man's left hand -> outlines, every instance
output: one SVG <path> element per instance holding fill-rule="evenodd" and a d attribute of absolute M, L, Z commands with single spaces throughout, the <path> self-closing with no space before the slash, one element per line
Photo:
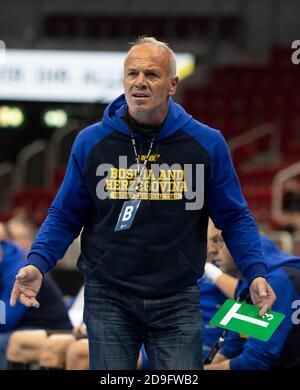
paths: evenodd
<path fill-rule="evenodd" d="M 272 288 L 264 277 L 257 277 L 251 282 L 250 289 L 250 293 L 253 304 L 261 308 L 259 315 L 262 317 L 266 312 L 272 308 L 272 306 L 276 299 L 276 296 Z"/>

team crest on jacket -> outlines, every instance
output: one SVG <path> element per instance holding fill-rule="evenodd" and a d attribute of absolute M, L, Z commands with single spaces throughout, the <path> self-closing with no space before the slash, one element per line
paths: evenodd
<path fill-rule="evenodd" d="M 187 209 L 202 209 L 204 201 L 204 164 L 185 164 L 182 166 L 178 163 L 171 164 L 173 165 L 153 163 L 147 168 L 140 164 L 135 164 L 127 167 L 127 156 L 119 156 L 119 166 L 114 166 L 111 164 L 101 164 L 97 169 L 96 176 L 105 176 L 97 184 L 96 192 L 99 199 L 132 199 L 133 195 L 140 200 L 171 200 L 173 201 L 185 199 L 189 201 Z M 151 159 L 155 162 L 156 155 Z"/>

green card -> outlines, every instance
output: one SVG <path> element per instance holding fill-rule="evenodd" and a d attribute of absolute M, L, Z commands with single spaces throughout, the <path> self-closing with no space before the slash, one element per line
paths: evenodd
<path fill-rule="evenodd" d="M 220 308 L 211 320 L 210 324 L 229 330 L 244 334 L 263 341 L 268 341 L 285 317 L 285 315 L 274 311 L 268 311 L 262 318 L 258 315 L 260 308 L 256 306 L 240 302 L 230 299 L 228 299 Z"/>

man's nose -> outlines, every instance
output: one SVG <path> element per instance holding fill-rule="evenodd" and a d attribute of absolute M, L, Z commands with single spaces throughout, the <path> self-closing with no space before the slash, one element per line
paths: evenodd
<path fill-rule="evenodd" d="M 136 78 L 135 83 L 136 86 L 140 88 L 145 86 L 146 78 L 145 80 L 145 76 L 141 71 L 141 74 L 140 72 Z"/>
<path fill-rule="evenodd" d="M 207 247 L 207 252 L 213 254 L 218 254 L 218 250 L 219 252 L 217 245 L 213 242 L 210 240 L 208 240 Z"/>

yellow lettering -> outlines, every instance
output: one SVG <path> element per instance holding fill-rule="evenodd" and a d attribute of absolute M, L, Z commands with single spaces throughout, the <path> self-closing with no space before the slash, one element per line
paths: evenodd
<path fill-rule="evenodd" d="M 120 168 L 119 171 L 119 179 L 126 179 L 126 169 L 122 168 Z"/>
<path fill-rule="evenodd" d="M 166 172 L 164 170 L 160 170 L 159 175 L 159 180 L 167 180 Z"/>
<path fill-rule="evenodd" d="M 182 181 L 175 181 L 173 184 L 173 191 L 176 192 L 182 192 Z"/>
<path fill-rule="evenodd" d="M 108 190 L 115 190 L 116 188 L 116 181 L 114 180 L 106 180 L 106 182 L 105 189 Z"/>
<path fill-rule="evenodd" d="M 151 192 L 159 192 L 159 182 L 157 181 L 152 181 L 151 184 Z"/>
<path fill-rule="evenodd" d="M 128 169 L 127 172 L 127 177 L 125 177 L 129 180 L 132 180 L 134 177 L 134 170 L 132 169 Z"/>
<path fill-rule="evenodd" d="M 166 192 L 169 193 L 170 191 L 170 182 L 166 182 L 168 181 L 164 182 L 164 181 L 160 183 L 161 192 L 166 193 Z"/>
<path fill-rule="evenodd" d="M 182 170 L 174 170 L 174 180 L 183 180 L 184 175 L 184 171 Z"/>
<path fill-rule="evenodd" d="M 128 181 L 126 180 L 121 180 L 119 184 L 119 187 L 121 191 L 127 190 L 128 186 Z"/>
<path fill-rule="evenodd" d="M 110 168 L 110 178 L 113 179 L 117 179 L 118 177 L 118 169 L 116 168 Z"/>

